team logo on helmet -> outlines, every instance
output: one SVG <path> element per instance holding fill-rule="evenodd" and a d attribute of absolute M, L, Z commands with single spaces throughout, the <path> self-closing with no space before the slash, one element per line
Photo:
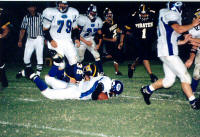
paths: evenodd
<path fill-rule="evenodd" d="M 121 81 L 117 80 L 113 80 L 112 82 L 112 86 L 110 91 L 115 93 L 117 95 L 121 94 L 123 91 L 123 83 Z"/>
<path fill-rule="evenodd" d="M 83 68 L 83 74 L 89 76 L 93 76 L 93 77 L 97 76 L 97 69 L 95 64 L 90 64 L 86 66 Z"/>

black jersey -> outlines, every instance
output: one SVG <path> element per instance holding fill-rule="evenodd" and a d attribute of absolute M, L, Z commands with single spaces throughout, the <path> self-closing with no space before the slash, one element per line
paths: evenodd
<path fill-rule="evenodd" d="M 102 29 L 103 37 L 108 38 L 117 38 L 118 40 L 118 38 L 122 32 L 119 27 L 119 24 L 116 22 L 117 23 L 113 22 L 111 23 L 105 22 L 104 21 Z"/>
<path fill-rule="evenodd" d="M 155 19 L 155 15 L 153 11 L 148 13 L 148 18 L 145 20 L 144 20 L 140 17 L 139 13 L 135 12 L 136 13 L 132 14 L 129 20 L 130 21 L 127 26 L 128 29 L 126 30 L 132 32 L 135 38 L 139 40 L 149 40 L 156 39 L 156 28 L 157 24 Z"/>

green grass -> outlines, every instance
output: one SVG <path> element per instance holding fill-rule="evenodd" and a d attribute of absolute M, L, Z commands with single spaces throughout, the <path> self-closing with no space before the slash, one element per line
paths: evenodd
<path fill-rule="evenodd" d="M 200 111 L 191 110 L 190 106 L 181 90 L 180 83 L 178 79 L 173 87 L 169 89 L 161 89 L 154 93 L 151 99 L 152 103 L 149 107 L 144 103 L 143 99 L 139 91 L 142 85 L 150 84 L 150 79 L 143 66 L 144 65 L 139 65 L 136 70 L 132 79 L 127 78 L 127 61 L 120 65 L 120 69 L 124 76 L 115 76 L 112 62 L 106 62 L 104 66 L 105 73 L 112 78 L 119 79 L 124 83 L 125 87 L 124 91 L 122 95 L 111 99 L 107 101 L 82 101 L 74 100 L 56 101 L 47 99 L 42 96 L 40 92 L 32 82 L 25 79 L 16 80 L 15 75 L 20 68 L 20 67 L 13 65 L 9 65 L 7 74 L 9 81 L 9 87 L 0 92 L 0 136 L 5 137 L 44 137 L 94 137 L 98 136 L 117 137 L 179 137 L 198 137 L 200 129 Z M 152 69 L 158 77 L 163 77 L 162 65 L 158 63 L 152 63 Z M 45 67 L 42 75 L 42 79 L 49 69 L 49 68 Z"/>

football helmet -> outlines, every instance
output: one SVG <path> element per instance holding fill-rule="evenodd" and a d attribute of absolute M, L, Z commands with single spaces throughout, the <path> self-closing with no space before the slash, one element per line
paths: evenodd
<path fill-rule="evenodd" d="M 144 21 L 148 20 L 149 16 L 149 11 L 150 11 L 148 7 L 144 4 L 141 4 L 139 8 L 139 18 L 143 21 Z"/>
<path fill-rule="evenodd" d="M 111 8 L 110 10 L 107 6 L 107 9 L 106 7 L 103 13 L 105 20 L 107 20 L 109 18 L 113 19 L 113 12 L 111 10 Z"/>
<path fill-rule="evenodd" d="M 68 8 L 68 2 L 66 1 L 60 1 L 56 3 L 57 7 L 58 10 L 63 13 L 67 12 Z"/>
<path fill-rule="evenodd" d="M 87 12 L 87 15 L 92 22 L 94 22 L 96 20 L 97 14 L 97 7 L 95 5 L 91 4 L 90 5 L 88 8 L 86 14 Z"/>
<path fill-rule="evenodd" d="M 196 18 L 200 18 L 200 8 L 196 10 L 194 14 L 195 19 Z"/>
<path fill-rule="evenodd" d="M 169 10 L 170 10 L 180 13 L 178 14 L 182 14 L 182 9 L 183 3 L 179 1 L 177 2 L 168 2 L 167 6 Z"/>
<path fill-rule="evenodd" d="M 3 8 L 0 8 L 0 16 L 1 16 L 3 12 Z"/>
<path fill-rule="evenodd" d="M 112 92 L 116 95 L 120 95 L 123 91 L 123 83 L 121 81 L 117 80 L 112 80 L 112 88 L 111 86 L 110 92 Z"/>
<path fill-rule="evenodd" d="M 96 77 L 97 75 L 97 68 L 95 64 L 88 64 L 90 65 L 86 65 L 83 69 L 83 75 L 86 76 L 84 75 Z"/>

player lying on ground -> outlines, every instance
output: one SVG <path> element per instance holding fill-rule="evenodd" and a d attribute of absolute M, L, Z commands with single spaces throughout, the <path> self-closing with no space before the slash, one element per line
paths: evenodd
<path fill-rule="evenodd" d="M 100 76 L 94 77 L 92 76 L 94 71 L 93 71 L 91 66 L 89 65 L 84 68 L 84 78 L 79 84 L 67 83 L 66 82 L 52 77 L 46 76 L 45 79 L 46 83 L 38 76 L 34 73 L 33 72 L 32 70 L 28 71 L 27 77 L 31 79 L 36 85 L 40 90 L 42 94 L 43 95 L 47 98 L 51 99 L 60 100 L 71 99 L 86 100 L 90 99 L 95 100 L 106 100 L 113 96 L 115 96 L 121 94 L 123 90 L 123 83 L 117 80 L 111 80 L 109 77 L 105 76 Z M 48 87 L 48 85 L 53 88 L 52 89 Z"/>

